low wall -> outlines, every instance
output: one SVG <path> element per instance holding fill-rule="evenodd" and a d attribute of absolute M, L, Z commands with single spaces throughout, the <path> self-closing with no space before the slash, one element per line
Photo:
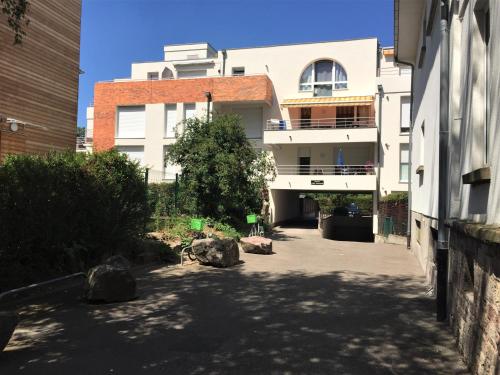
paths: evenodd
<path fill-rule="evenodd" d="M 478 225 L 469 224 L 453 223 L 450 233 L 449 291 L 448 295 L 449 315 L 449 322 L 456 337 L 459 350 L 473 374 L 500 374 L 499 346 L 500 336 L 500 228 L 493 229 Z"/>
<path fill-rule="evenodd" d="M 411 250 L 414 254 L 419 262 L 425 274 L 427 284 L 435 290 L 436 276 L 435 251 L 436 251 L 437 221 L 433 218 L 428 217 L 412 210 L 411 217 Z"/>

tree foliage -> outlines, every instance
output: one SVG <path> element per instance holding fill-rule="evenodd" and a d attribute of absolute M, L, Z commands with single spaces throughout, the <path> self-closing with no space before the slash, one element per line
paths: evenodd
<path fill-rule="evenodd" d="M 29 8 L 29 4 L 28 0 L 0 0 L 0 5 L 2 13 L 6 15 L 8 24 L 10 28 L 14 31 L 14 44 L 20 44 L 25 34 L 23 27 L 29 25 L 29 19 L 25 18 Z"/>
<path fill-rule="evenodd" d="M 262 202 L 262 191 L 265 187 L 267 175 L 271 169 L 270 163 L 265 156 L 260 156 L 253 148 L 247 139 L 243 128 L 240 123 L 241 117 L 234 115 L 223 114 L 214 116 L 213 120 L 209 122 L 203 119 L 191 119 L 186 121 L 184 125 L 184 131 L 175 144 L 170 147 L 167 157 L 167 161 L 182 166 L 182 174 L 180 180 L 180 191 L 183 196 L 187 213 L 199 215 L 237 224 L 242 221 L 245 215 L 250 212 L 259 212 Z"/>
<path fill-rule="evenodd" d="M 142 234 L 145 219 L 149 214 L 146 201 L 146 188 L 142 171 L 136 164 L 114 150 L 96 154 L 74 153 L 53 153 L 46 156 L 26 155 L 8 156 L 0 168 L 0 261 L 0 290 L 6 285 L 14 286 L 82 270 L 99 262 L 104 257 L 124 250 Z"/>

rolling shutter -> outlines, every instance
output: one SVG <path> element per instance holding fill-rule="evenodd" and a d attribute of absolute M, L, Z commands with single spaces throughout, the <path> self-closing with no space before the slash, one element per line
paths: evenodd
<path fill-rule="evenodd" d="M 145 138 L 145 106 L 136 106 L 134 107 L 118 107 L 118 117 L 117 138 Z"/>

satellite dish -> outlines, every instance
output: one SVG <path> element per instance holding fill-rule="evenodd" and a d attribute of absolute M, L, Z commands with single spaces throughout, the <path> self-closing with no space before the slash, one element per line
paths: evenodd
<path fill-rule="evenodd" d="M 10 130 L 13 132 L 17 132 L 19 129 L 18 123 L 16 121 L 12 121 L 14 122 L 11 122 L 10 126 Z"/>

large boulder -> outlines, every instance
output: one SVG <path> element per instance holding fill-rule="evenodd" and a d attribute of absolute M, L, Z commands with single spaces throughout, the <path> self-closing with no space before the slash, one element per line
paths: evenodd
<path fill-rule="evenodd" d="M 0 353 L 6 347 L 18 323 L 18 317 L 16 313 L 11 311 L 0 311 Z"/>
<path fill-rule="evenodd" d="M 106 264 L 96 266 L 89 271 L 86 283 L 86 299 L 93 302 L 115 302 L 128 301 L 134 299 L 136 296 L 136 280 L 128 269 L 116 267 Z"/>
<path fill-rule="evenodd" d="M 130 263 L 124 256 L 120 255 L 116 255 L 109 257 L 104 263 L 104 264 L 109 265 L 115 268 L 130 270 L 131 266 Z"/>
<path fill-rule="evenodd" d="M 272 253 L 272 240 L 264 237 L 256 236 L 250 237 L 244 237 L 240 239 L 242 250 L 246 253 L 263 254 L 267 255 Z"/>
<path fill-rule="evenodd" d="M 208 238 L 206 239 L 194 240 L 192 244 L 194 254 L 200 263 L 206 265 L 211 265 L 217 267 L 229 267 L 239 263 L 239 250 L 237 242 L 233 239 L 227 238 L 222 239 L 214 238 Z"/>

